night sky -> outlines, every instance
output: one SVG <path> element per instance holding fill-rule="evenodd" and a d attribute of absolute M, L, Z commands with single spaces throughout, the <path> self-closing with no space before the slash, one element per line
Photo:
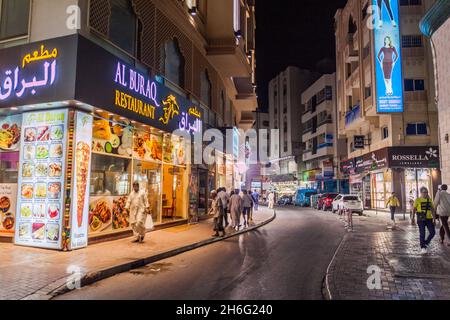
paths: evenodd
<path fill-rule="evenodd" d="M 257 21 L 256 40 L 257 77 L 259 106 L 262 110 L 267 110 L 268 106 L 267 97 L 267 86 L 269 81 L 288 66 L 292 65 L 322 73 L 334 71 L 335 65 L 334 18 L 337 9 L 345 6 L 347 0 L 256 0 L 256 17 Z"/>

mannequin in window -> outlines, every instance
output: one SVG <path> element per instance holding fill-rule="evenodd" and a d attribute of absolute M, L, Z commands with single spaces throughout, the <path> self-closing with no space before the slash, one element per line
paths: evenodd
<path fill-rule="evenodd" d="M 381 28 L 383 27 L 383 9 L 382 7 L 383 1 L 388 12 L 389 16 L 391 20 L 392 25 L 394 28 L 398 26 L 397 25 L 395 21 L 391 5 L 391 0 L 378 0 L 379 20 L 378 27 Z"/>
<path fill-rule="evenodd" d="M 392 80 L 392 72 L 399 57 L 398 53 L 396 49 L 392 44 L 391 37 L 387 36 L 384 41 L 384 46 L 380 50 L 378 54 L 378 60 L 383 70 L 385 84 L 386 86 L 386 95 L 393 95 Z"/>

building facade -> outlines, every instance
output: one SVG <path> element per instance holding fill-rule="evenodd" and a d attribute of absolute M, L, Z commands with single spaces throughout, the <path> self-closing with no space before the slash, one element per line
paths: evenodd
<path fill-rule="evenodd" d="M 337 181 L 337 167 L 339 167 L 340 159 L 346 156 L 346 148 L 341 146 L 345 143 L 344 139 L 337 140 L 336 111 L 336 93 L 335 89 L 336 77 L 335 73 L 324 75 L 302 93 L 302 103 L 305 107 L 302 116 L 302 120 L 303 132 L 302 141 L 305 145 L 302 159 L 304 163 L 305 169 L 302 174 L 301 186 L 330 192 L 340 192 L 343 184 Z"/>
<path fill-rule="evenodd" d="M 443 183 L 448 184 L 450 180 L 450 160 L 449 129 L 447 126 L 450 120 L 450 112 L 449 108 L 450 102 L 450 84 L 448 80 L 448 76 L 450 72 L 450 1 L 439 0 L 428 10 L 421 22 L 421 29 L 424 35 L 430 39 L 432 45 L 435 83 L 434 99 L 437 104 L 439 112 L 439 130 L 441 157 L 441 163 L 442 179 Z"/>
<path fill-rule="evenodd" d="M 425 186 L 434 194 L 440 181 L 437 110 L 433 100 L 434 82 L 430 43 L 420 33 L 419 22 L 431 1 L 390 1 L 389 8 L 381 2 L 366 0 L 349 0 L 344 8 L 338 11 L 335 16 L 337 71 L 337 93 L 338 131 L 339 137 L 347 139 L 348 160 L 341 162 L 339 175 L 350 179 L 351 193 L 361 194 L 367 208 L 385 208 L 385 202 L 389 194 L 395 191 L 401 199 L 403 208 L 409 210 L 411 201 L 417 196 L 420 187 Z"/>
<path fill-rule="evenodd" d="M 278 149 L 274 152 L 280 156 L 271 163 L 271 170 L 274 175 L 272 181 L 278 184 L 287 185 L 282 189 L 286 189 L 288 193 L 292 193 L 298 185 L 300 174 L 303 170 L 302 154 L 304 149 L 304 145 L 302 141 L 302 135 L 303 131 L 302 127 L 301 118 L 304 108 L 301 99 L 301 93 L 312 83 L 319 78 L 319 74 L 309 71 L 290 66 L 269 82 L 269 108 L 270 128 L 279 130 L 279 143 L 273 145 L 278 145 Z"/>
<path fill-rule="evenodd" d="M 213 164 L 190 162 L 188 150 L 194 148 L 202 150 L 202 143 L 193 139 L 209 128 L 237 127 L 248 128 L 253 124 L 256 96 L 254 92 L 254 1 L 215 1 L 65 0 L 2 0 L 0 15 L 0 122 L 9 139 L 0 144 L 1 173 L 0 191 L 4 204 L 0 237 L 20 245 L 59 249 L 76 249 L 101 239 L 122 236 L 130 232 L 129 217 L 123 207 L 133 182 L 137 182 L 148 191 L 152 216 L 157 225 L 180 223 L 207 212 L 209 192 L 221 186 L 233 187 L 234 166 L 235 156 L 216 152 L 216 160 Z"/>

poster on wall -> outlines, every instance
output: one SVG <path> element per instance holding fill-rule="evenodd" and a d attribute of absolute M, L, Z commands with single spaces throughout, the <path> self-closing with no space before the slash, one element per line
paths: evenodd
<path fill-rule="evenodd" d="M 130 226 L 129 219 L 129 213 L 127 209 L 125 209 L 127 198 L 126 196 L 98 196 L 94 197 L 91 197 L 89 203 L 89 235 L 94 235 L 108 232 L 124 230 Z"/>
<path fill-rule="evenodd" d="M 133 139 L 133 132 L 130 127 L 117 123 L 103 119 L 95 119 L 93 122 L 93 129 L 92 150 L 96 153 L 109 154 L 127 157 L 131 157 L 132 153 Z"/>
<path fill-rule="evenodd" d="M 373 4 L 377 9 L 374 27 L 375 66 L 377 101 L 377 112 L 382 113 L 400 113 L 404 111 L 403 90 L 402 65 L 401 44 L 399 12 L 399 5 L 398 0 L 373 0 Z"/>
<path fill-rule="evenodd" d="M 93 116 L 80 112 L 75 112 L 75 126 L 74 149 L 72 189 L 71 218 L 71 249 L 76 249 L 86 247 L 88 238 L 89 194 L 89 190 L 92 155 L 91 151 L 92 141 L 92 134 Z"/>
<path fill-rule="evenodd" d="M 140 131 L 136 131 L 134 136 L 133 153 L 133 157 L 141 160 L 146 161 L 161 162 L 163 158 L 162 154 L 163 142 L 162 136 L 155 135 L 148 132 Z"/>
<path fill-rule="evenodd" d="M 18 185 L 18 194 L 16 215 L 15 244 L 54 249 L 61 249 L 62 217 L 62 211 L 64 207 L 64 195 L 63 195 L 66 167 L 65 163 L 66 151 L 68 110 L 57 110 L 53 111 L 47 111 L 24 113 L 23 117 L 21 137 L 21 149 Z"/>
<path fill-rule="evenodd" d="M 21 129 L 22 115 L 13 115 L 15 116 L 0 117 L 0 152 L 12 152 L 19 151 L 20 147 L 20 139 Z"/>
<path fill-rule="evenodd" d="M 0 235 L 13 235 L 16 218 L 16 210 L 17 188 L 17 184 L 8 184 L 0 184 Z"/>

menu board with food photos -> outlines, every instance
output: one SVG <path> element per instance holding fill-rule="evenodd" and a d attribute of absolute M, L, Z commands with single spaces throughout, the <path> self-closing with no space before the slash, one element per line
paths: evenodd
<path fill-rule="evenodd" d="M 131 157 L 132 153 L 133 139 L 133 133 L 132 128 L 123 124 L 117 123 L 103 119 L 95 119 L 93 123 L 93 128 L 92 151 L 95 153 L 110 154 L 125 157 Z"/>
<path fill-rule="evenodd" d="M 54 249 L 61 249 L 62 222 L 64 205 L 64 191 L 67 130 L 68 110 L 47 111 L 24 113 L 22 124 L 20 161 L 18 185 L 18 194 L 16 216 L 15 243 L 21 245 Z"/>
<path fill-rule="evenodd" d="M 17 184 L 8 184 L 0 184 L 0 235 L 9 235 L 14 234 L 15 218 L 16 203 L 17 195 Z"/>

